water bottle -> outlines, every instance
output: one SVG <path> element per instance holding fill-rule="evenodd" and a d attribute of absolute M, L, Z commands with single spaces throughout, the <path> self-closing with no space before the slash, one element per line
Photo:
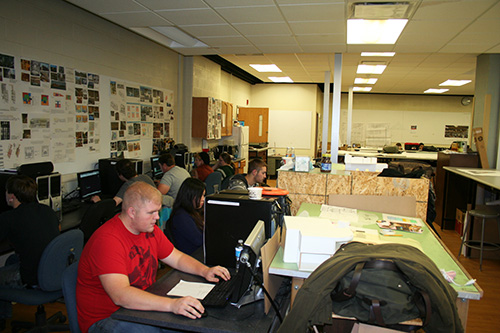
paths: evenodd
<path fill-rule="evenodd" d="M 243 244 L 243 240 L 239 239 L 241 240 L 238 240 L 238 244 L 235 248 L 235 252 L 236 266 L 236 271 L 238 271 L 240 262 L 240 257 L 243 250 L 244 249 Z"/>

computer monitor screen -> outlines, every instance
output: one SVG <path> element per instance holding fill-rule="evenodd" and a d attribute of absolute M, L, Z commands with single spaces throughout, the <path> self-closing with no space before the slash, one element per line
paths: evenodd
<path fill-rule="evenodd" d="M 90 170 L 92 171 L 81 172 L 77 174 L 78 185 L 80 194 L 80 198 L 83 200 L 89 198 L 94 195 L 101 193 L 101 189 L 100 174 L 99 170 Z"/>
<path fill-rule="evenodd" d="M 159 156 L 155 156 L 150 158 L 151 163 L 151 167 L 152 177 L 153 179 L 161 177 L 161 176 L 163 173 L 159 163 Z"/>
<path fill-rule="evenodd" d="M 51 197 L 54 197 L 61 196 L 61 175 L 59 174 L 52 174 L 54 175 L 50 175 L 50 193 Z"/>
<path fill-rule="evenodd" d="M 37 197 L 39 201 L 45 200 L 49 198 L 49 177 L 47 176 L 41 176 L 36 178 L 37 188 Z"/>

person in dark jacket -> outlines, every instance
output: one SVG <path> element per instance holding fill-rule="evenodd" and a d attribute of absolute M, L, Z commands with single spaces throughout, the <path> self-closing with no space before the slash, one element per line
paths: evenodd
<path fill-rule="evenodd" d="M 201 180 L 194 178 L 187 178 L 182 184 L 177 195 L 170 218 L 167 222 L 165 233 L 177 249 L 187 254 L 191 254 L 197 249 L 201 247 L 203 243 L 203 233 L 204 221 L 202 212 L 205 198 L 205 185 Z"/>
<path fill-rule="evenodd" d="M 12 288 L 35 288 L 38 283 L 38 268 L 40 259 L 45 248 L 53 239 L 59 235 L 59 220 L 56 214 L 50 207 L 38 203 L 36 198 L 37 184 L 32 178 L 22 175 L 15 175 L 8 179 L 6 185 L 6 201 L 13 209 L 0 214 L 0 241 L 7 240 L 11 243 L 17 256 L 9 265 L 0 267 L 0 285 Z M 0 320 L 11 316 L 12 309 L 10 302 L 0 301 Z"/>

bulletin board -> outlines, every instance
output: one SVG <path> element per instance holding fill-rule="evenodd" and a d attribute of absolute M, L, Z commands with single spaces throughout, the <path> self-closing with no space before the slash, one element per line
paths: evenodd
<path fill-rule="evenodd" d="M 269 129 L 268 136 L 269 146 L 280 148 L 293 147 L 296 149 L 311 149 L 311 132 L 313 111 L 298 111 L 276 110 L 270 110 L 269 115 Z"/>

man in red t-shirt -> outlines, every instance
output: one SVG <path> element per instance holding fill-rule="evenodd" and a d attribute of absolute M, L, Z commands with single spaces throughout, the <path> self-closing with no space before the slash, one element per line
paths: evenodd
<path fill-rule="evenodd" d="M 191 257 L 175 249 L 165 235 L 156 225 L 162 201 L 161 193 L 150 185 L 143 182 L 138 182 L 131 185 L 125 193 L 122 205 L 122 212 L 107 222 L 96 231 L 85 246 L 79 262 L 76 292 L 79 324 L 82 332 L 94 332 L 106 329 L 133 331 L 137 324 L 114 320 L 109 316 L 120 307 L 131 309 L 172 312 L 193 319 L 200 318 L 205 309 L 198 300 L 192 297 L 174 298 L 158 296 L 145 291 L 155 281 L 158 259 L 171 267 L 189 273 L 199 275 L 212 282 L 216 282 L 221 278 L 226 280 L 231 278 L 227 269 L 219 266 L 210 268 Z"/>

